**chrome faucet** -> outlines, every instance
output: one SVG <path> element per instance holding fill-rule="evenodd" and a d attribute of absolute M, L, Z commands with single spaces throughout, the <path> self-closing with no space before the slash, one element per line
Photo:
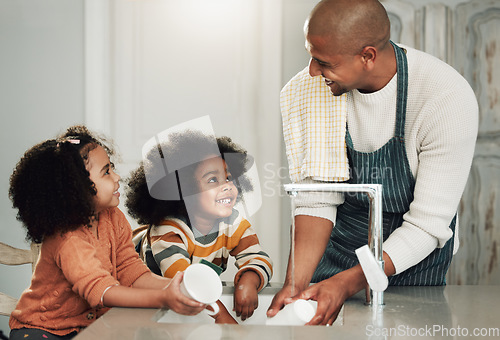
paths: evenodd
<path fill-rule="evenodd" d="M 359 184 L 337 183 L 325 183 L 295 184 L 284 184 L 284 189 L 288 195 L 296 196 L 298 191 L 349 192 L 354 192 L 365 193 L 369 199 L 369 215 L 368 244 L 370 249 L 375 258 L 377 263 L 382 270 L 384 270 L 383 249 L 382 250 L 383 239 L 382 216 L 382 184 Z M 384 304 L 383 297 L 383 291 L 375 291 L 367 287 L 366 294 L 366 303 L 375 306 L 381 306 Z"/>

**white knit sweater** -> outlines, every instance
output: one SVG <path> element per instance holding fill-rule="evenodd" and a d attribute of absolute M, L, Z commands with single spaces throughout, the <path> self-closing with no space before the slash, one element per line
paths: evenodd
<path fill-rule="evenodd" d="M 416 181 L 413 201 L 408 212 L 404 216 L 404 221 L 401 227 L 394 231 L 384 243 L 384 250 L 389 255 L 395 266 L 396 273 L 400 273 L 421 261 L 437 247 L 442 247 L 453 234 L 448 227 L 455 214 L 468 177 L 474 152 L 478 126 L 478 108 L 475 96 L 467 81 L 449 65 L 426 53 L 404 46 L 407 50 L 409 72 L 408 97 L 405 127 L 405 144 L 409 165 Z M 371 152 L 380 148 L 394 136 L 396 109 L 397 75 L 382 89 L 374 93 L 364 94 L 356 90 L 349 92 L 347 98 L 347 122 L 355 150 L 363 152 Z M 301 193 L 296 200 L 296 215 L 308 215 L 326 218 L 334 222 L 336 215 L 336 206 L 344 200 L 340 194 Z M 457 224 L 454 252 L 458 249 L 458 222 Z M 314 179 L 307 179 L 302 182 L 314 182 Z"/>

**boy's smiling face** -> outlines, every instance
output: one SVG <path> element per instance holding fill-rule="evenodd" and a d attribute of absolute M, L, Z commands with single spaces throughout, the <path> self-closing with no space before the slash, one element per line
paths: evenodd
<path fill-rule="evenodd" d="M 199 190 L 197 197 L 196 211 L 190 213 L 206 220 L 214 220 L 230 216 L 238 195 L 238 190 L 234 184 L 231 175 L 227 169 L 227 165 L 223 158 L 214 156 L 201 162 L 194 173 L 194 178 Z"/>

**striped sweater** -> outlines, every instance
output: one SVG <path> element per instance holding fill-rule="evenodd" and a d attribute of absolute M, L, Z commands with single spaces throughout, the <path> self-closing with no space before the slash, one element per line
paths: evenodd
<path fill-rule="evenodd" d="M 134 242 L 141 258 L 148 266 L 153 273 L 171 278 L 179 271 L 184 271 L 191 263 L 198 263 L 203 259 L 220 266 L 224 271 L 227 267 L 227 262 L 230 255 L 235 257 L 235 265 L 239 269 L 233 280 L 236 285 L 242 273 L 248 270 L 253 270 L 258 274 L 261 280 L 259 291 L 268 283 L 273 273 L 272 260 L 263 250 L 256 234 L 248 221 L 240 216 L 237 210 L 233 210 L 233 214 L 227 218 L 220 220 L 207 235 L 202 235 L 196 229 L 192 230 L 183 220 L 173 217 L 167 217 L 161 224 L 150 227 L 145 226 L 134 230 Z"/>

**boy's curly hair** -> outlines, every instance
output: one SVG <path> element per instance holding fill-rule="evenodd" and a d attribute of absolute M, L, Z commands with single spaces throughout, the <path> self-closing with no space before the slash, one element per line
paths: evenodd
<path fill-rule="evenodd" d="M 189 219 L 185 204 L 182 198 L 177 200 L 160 199 L 148 189 L 147 177 L 145 171 L 145 162 L 143 161 L 136 169 L 132 171 L 127 181 L 125 206 L 127 207 L 129 215 L 135 219 L 139 224 L 148 225 L 158 225 L 168 216 L 180 217 L 189 223 Z M 149 164 L 162 164 L 168 158 L 168 164 L 181 164 L 183 159 L 186 155 L 186 150 L 189 150 L 189 158 L 202 160 L 213 155 L 214 137 L 205 135 L 201 133 L 188 130 L 183 133 L 170 134 L 168 143 L 163 143 L 150 150 L 146 157 Z M 225 160 L 233 178 L 238 179 L 235 183 L 239 193 L 237 198 L 241 198 L 241 193 L 253 190 L 251 182 L 245 174 L 252 164 L 253 159 L 249 156 L 245 150 L 235 143 L 228 137 L 216 137 L 217 145 L 220 153 Z M 180 191 L 185 196 L 195 193 L 198 189 L 194 179 L 195 172 L 200 163 L 198 162 L 180 169 L 184 177 L 193 178 L 190 182 L 191 186 L 186 187 L 186 180 Z M 179 192 L 178 184 L 175 178 L 175 173 L 171 173 L 173 180 L 164 179 L 159 181 L 159 187 L 170 191 Z"/>
<path fill-rule="evenodd" d="M 13 203 L 13 207 L 18 209 L 17 219 L 22 222 L 27 231 L 27 240 L 39 243 L 43 241 L 45 237 L 77 229 L 82 226 L 89 224 L 94 212 L 96 190 L 94 184 L 89 177 L 89 173 L 86 168 L 90 151 L 99 146 L 103 147 L 110 155 L 114 154 L 112 150 L 104 144 L 104 139 L 95 137 L 85 126 L 76 125 L 68 128 L 65 133 L 55 139 L 47 140 L 30 148 L 17 164 L 10 178 L 9 197 Z"/>

